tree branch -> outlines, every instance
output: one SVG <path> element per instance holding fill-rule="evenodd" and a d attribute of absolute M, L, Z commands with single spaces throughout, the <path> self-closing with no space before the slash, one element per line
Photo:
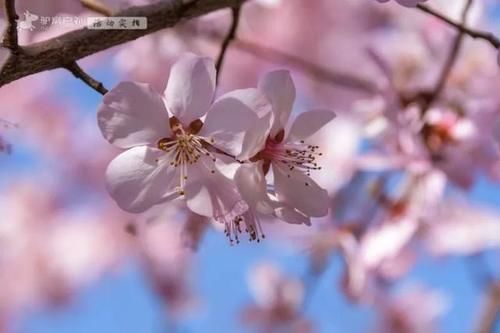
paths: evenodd
<path fill-rule="evenodd" d="M 18 38 L 17 25 L 17 21 L 19 17 L 16 12 L 15 5 L 15 0 L 4 0 L 4 9 L 6 14 L 7 22 L 7 27 L 5 31 L 2 44 L 5 47 L 11 50 L 14 55 L 17 55 L 19 51 Z"/>
<path fill-rule="evenodd" d="M 113 15 L 111 9 L 109 8 L 104 4 L 98 0 L 80 0 L 80 3 L 86 8 L 94 12 L 102 15 L 108 17 Z"/>
<path fill-rule="evenodd" d="M 108 91 L 101 82 L 98 81 L 94 79 L 88 74 L 75 62 L 74 62 L 64 66 L 64 67 L 73 74 L 73 75 L 81 80 L 93 89 L 99 93 L 103 95 L 107 93 Z"/>
<path fill-rule="evenodd" d="M 175 25 L 181 21 L 200 16 L 219 9 L 239 6 L 247 0 L 195 0 L 187 3 L 176 0 L 166 0 L 155 4 L 132 7 L 115 14 L 116 17 L 143 17 L 147 18 L 148 25 L 146 29 L 140 30 L 96 30 L 85 28 L 70 32 L 49 40 L 23 47 L 23 51 L 14 59 L 11 55 L 0 72 L 0 86 L 29 75 L 61 67 L 85 57 L 118 45 L 134 40 L 138 38 Z"/>
<path fill-rule="evenodd" d="M 465 31 L 459 30 L 457 35 L 454 40 L 448 56 L 442 70 L 435 87 L 431 94 L 425 99 L 422 112 L 425 113 L 432 104 L 441 94 L 444 89 L 447 82 L 450 74 L 458 58 L 463 42 L 465 35 Z M 473 2 L 473 0 L 467 0 L 461 15 L 461 26 L 465 26 L 467 21 L 467 17 Z"/>
<path fill-rule="evenodd" d="M 216 67 L 216 82 L 218 82 L 222 68 L 223 62 L 230 43 L 235 39 L 238 26 L 240 18 L 241 7 L 232 8 L 232 20 L 230 28 L 228 33 L 224 39 L 222 43 L 220 52 L 217 59 L 215 67 Z"/>
<path fill-rule="evenodd" d="M 492 46 L 496 48 L 500 48 L 500 39 L 493 34 L 489 32 L 482 31 L 476 30 L 469 28 L 463 24 L 454 21 L 426 5 L 418 4 L 417 8 L 422 11 L 433 16 L 457 29 L 459 31 L 466 34 L 475 39 L 481 39 L 489 42 Z"/>

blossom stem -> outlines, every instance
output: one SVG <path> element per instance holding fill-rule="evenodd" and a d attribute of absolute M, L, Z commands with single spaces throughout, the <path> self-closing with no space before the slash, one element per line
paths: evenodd
<path fill-rule="evenodd" d="M 81 80 L 90 87 L 99 93 L 103 95 L 105 95 L 108 91 L 101 82 L 98 81 L 94 79 L 88 74 L 75 62 L 74 62 L 65 66 L 65 68 L 69 71 L 76 77 Z"/>
<path fill-rule="evenodd" d="M 416 6 L 421 11 L 431 15 L 444 22 L 452 26 L 456 29 L 465 34 L 475 39 L 481 39 L 486 41 L 490 43 L 496 49 L 500 48 L 500 39 L 490 32 L 475 30 L 468 27 L 462 23 L 456 22 L 449 18 L 438 12 L 426 5 L 420 4 Z"/>
<path fill-rule="evenodd" d="M 227 34 L 222 43 L 220 52 L 217 59 L 215 67 L 216 67 L 216 81 L 218 84 L 220 75 L 224 61 L 225 56 L 230 44 L 236 37 L 236 32 L 239 24 L 241 11 L 241 6 L 236 6 L 238 7 L 231 8 L 232 14 L 232 20 L 230 28 Z"/>
<path fill-rule="evenodd" d="M 440 96 L 444 89 L 449 77 L 452 70 L 458 58 L 463 42 L 466 33 L 460 29 L 454 40 L 448 56 L 442 70 L 437 83 L 433 91 L 424 101 L 422 109 L 422 115 L 426 112 L 435 100 Z M 461 26 L 465 26 L 467 21 L 467 17 L 473 2 L 473 0 L 467 0 L 461 15 Z"/>

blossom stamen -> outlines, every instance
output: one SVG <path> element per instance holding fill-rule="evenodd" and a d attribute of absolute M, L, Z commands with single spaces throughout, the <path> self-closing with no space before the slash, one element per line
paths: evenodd
<path fill-rule="evenodd" d="M 212 142 L 216 142 L 213 139 L 202 137 L 185 130 L 180 123 L 177 123 L 174 118 L 170 124 L 174 133 L 174 138 L 163 138 L 158 141 L 157 147 L 166 153 L 165 158 L 171 166 L 176 168 L 179 167 L 179 188 L 178 193 L 183 196 L 186 182 L 188 179 L 188 166 L 197 163 L 202 156 L 208 156 L 213 162 L 217 161 L 215 157 L 208 149 L 206 145 L 206 139 L 210 140 Z M 213 175 L 216 170 L 210 170 Z"/>
<path fill-rule="evenodd" d="M 249 238 L 249 242 L 255 241 L 259 243 L 261 239 L 266 239 L 264 234 L 259 220 L 257 216 L 250 209 L 241 215 L 237 215 L 232 219 L 226 221 L 225 226 L 224 232 L 226 237 L 228 238 L 231 245 L 240 243 L 240 237 L 244 232 L 248 234 Z M 244 224 L 244 229 L 242 228 L 242 224 Z"/>
<path fill-rule="evenodd" d="M 323 156 L 318 150 L 320 146 L 308 145 L 302 140 L 298 143 L 277 143 L 272 140 L 267 140 L 265 148 L 261 155 L 265 159 L 281 163 L 290 171 L 297 169 L 303 171 L 306 175 L 310 176 L 311 170 L 320 170 L 321 168 L 316 161 L 317 156 Z"/>

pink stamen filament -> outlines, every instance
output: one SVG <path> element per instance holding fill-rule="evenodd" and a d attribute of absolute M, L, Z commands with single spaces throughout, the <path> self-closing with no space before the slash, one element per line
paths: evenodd
<path fill-rule="evenodd" d="M 320 147 L 318 146 L 307 145 L 302 141 L 299 143 L 275 143 L 270 140 L 269 139 L 263 152 L 263 158 L 270 160 L 275 163 L 279 162 L 285 165 L 291 171 L 295 169 L 298 169 L 304 172 L 310 177 L 310 170 L 320 170 L 321 168 L 316 162 L 316 157 L 323 155 L 316 150 Z"/>

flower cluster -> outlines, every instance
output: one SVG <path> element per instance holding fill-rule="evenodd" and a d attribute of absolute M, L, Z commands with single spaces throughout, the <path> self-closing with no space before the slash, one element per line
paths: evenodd
<path fill-rule="evenodd" d="M 224 225 L 226 234 L 230 241 L 239 242 L 240 234 L 247 232 L 251 240 L 259 241 L 264 236 L 259 220 L 259 214 L 272 215 L 290 223 L 310 224 L 310 217 L 324 216 L 328 213 L 329 195 L 310 176 L 311 171 L 320 169 L 317 159 L 321 154 L 318 146 L 305 141 L 336 116 L 332 111 L 319 109 L 300 114 L 291 126 L 287 128 L 295 97 L 295 87 L 288 71 L 276 71 L 267 74 L 256 88 L 236 90 L 225 94 L 213 101 L 216 75 L 214 63 L 210 58 L 187 54 L 173 65 L 164 95 L 159 94 L 146 84 L 123 81 L 105 95 L 98 112 L 98 124 L 104 137 L 112 144 L 126 150 L 110 162 L 106 172 L 107 186 L 110 194 L 122 209 L 136 214 L 145 211 L 153 206 L 180 198 L 184 199 L 188 208 L 196 214 L 213 218 Z M 235 174 L 228 177 L 219 166 L 233 162 L 241 164 Z M 274 186 L 269 185 L 266 176 L 272 168 Z"/>

